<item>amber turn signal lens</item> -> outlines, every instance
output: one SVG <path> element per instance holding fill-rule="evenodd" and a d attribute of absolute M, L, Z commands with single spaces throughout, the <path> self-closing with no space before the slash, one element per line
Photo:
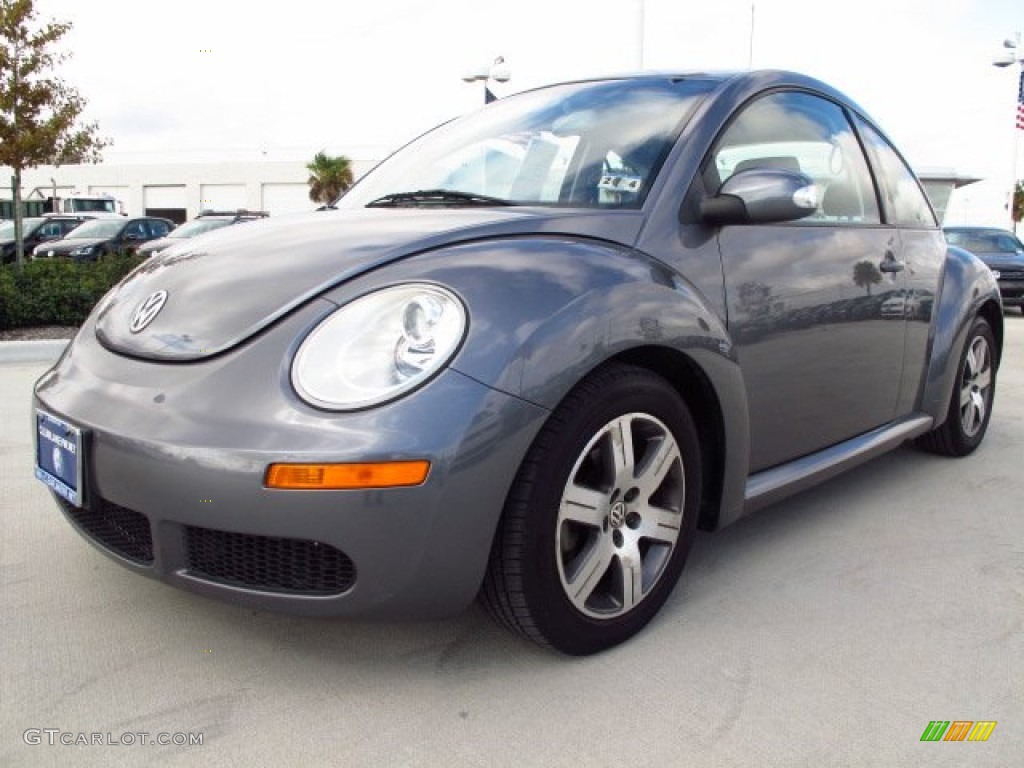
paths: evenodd
<path fill-rule="evenodd" d="M 424 482 L 429 472 L 430 464 L 427 460 L 369 463 L 322 464 L 273 464 L 268 467 L 265 484 L 267 488 L 286 489 L 320 490 L 366 489 L 414 486 Z"/>

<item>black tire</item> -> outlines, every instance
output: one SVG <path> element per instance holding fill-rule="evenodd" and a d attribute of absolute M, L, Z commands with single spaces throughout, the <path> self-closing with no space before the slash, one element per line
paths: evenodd
<path fill-rule="evenodd" d="M 615 364 L 599 369 L 581 382 L 556 409 L 535 440 L 521 466 L 507 500 L 492 551 L 480 601 L 500 623 L 534 641 L 572 655 L 592 654 L 623 642 L 641 630 L 661 608 L 678 579 L 695 536 L 701 489 L 701 460 L 696 427 L 684 402 L 664 379 L 638 367 Z"/>
<path fill-rule="evenodd" d="M 921 448 L 937 454 L 956 457 L 969 456 L 981 443 L 987 430 L 995 394 L 997 363 L 997 350 L 991 328 L 984 318 L 976 317 L 971 326 L 958 365 L 957 374 L 946 419 L 942 426 L 918 438 L 917 443 Z"/>

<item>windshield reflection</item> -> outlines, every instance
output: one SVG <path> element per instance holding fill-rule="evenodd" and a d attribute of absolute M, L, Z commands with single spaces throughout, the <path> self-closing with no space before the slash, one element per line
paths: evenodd
<path fill-rule="evenodd" d="M 532 91 L 498 101 L 479 111 L 443 125 L 402 149 L 354 186 L 337 203 L 338 208 L 356 208 L 388 196 L 431 190 L 490 197 L 517 204 L 622 208 L 639 208 L 680 129 L 710 85 L 709 81 L 649 78 L 568 84 Z M 434 195 L 430 198 L 409 195 L 404 202 L 410 205 L 438 205 L 481 204 L 458 200 L 455 195 Z"/>

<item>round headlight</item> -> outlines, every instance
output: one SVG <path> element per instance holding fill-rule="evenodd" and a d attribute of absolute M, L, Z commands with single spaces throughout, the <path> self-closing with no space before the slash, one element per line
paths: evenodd
<path fill-rule="evenodd" d="M 364 296 L 340 308 L 319 324 L 302 343 L 293 362 L 291 377 L 294 388 L 303 400 L 315 406 L 333 410 L 353 410 L 387 402 L 413 389 L 428 379 L 449 361 L 463 340 L 466 328 L 466 313 L 459 299 L 449 291 L 438 286 L 423 284 L 406 284 L 383 289 Z"/>

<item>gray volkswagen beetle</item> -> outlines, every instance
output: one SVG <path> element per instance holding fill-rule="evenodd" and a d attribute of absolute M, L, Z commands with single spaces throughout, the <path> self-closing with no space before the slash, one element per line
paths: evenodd
<path fill-rule="evenodd" d="M 560 84 L 509 97 L 424 135 L 381 164 L 328 210 L 234 227 L 187 241 L 139 267 L 102 300 L 64 356 L 35 386 L 36 470 L 76 529 L 125 567 L 187 589 L 260 608 L 314 615 L 437 616 L 461 610 L 478 595 L 496 618 L 520 634 L 569 654 L 589 654 L 624 641 L 645 626 L 670 595 L 695 537 L 912 439 L 931 451 L 962 457 L 980 445 L 991 413 L 1003 331 L 999 292 L 989 270 L 969 253 L 946 245 L 933 212 L 907 164 L 862 110 L 821 82 L 786 72 L 661 74 Z"/>

